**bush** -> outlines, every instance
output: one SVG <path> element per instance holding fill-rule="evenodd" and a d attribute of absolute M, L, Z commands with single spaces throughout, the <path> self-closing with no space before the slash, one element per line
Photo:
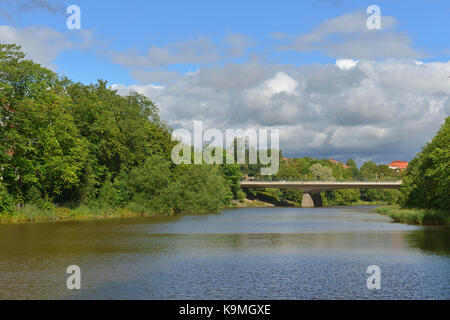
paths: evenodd
<path fill-rule="evenodd" d="M 97 201 L 99 205 L 102 208 L 115 207 L 120 204 L 120 199 L 119 194 L 117 190 L 112 183 L 109 178 L 108 178 L 101 187 Z"/>
<path fill-rule="evenodd" d="M 226 202 L 227 191 L 229 187 L 225 179 L 218 168 L 208 165 L 190 165 L 185 167 L 178 177 L 174 177 L 172 181 L 162 197 L 155 199 L 155 205 L 157 205 L 160 212 L 169 213 L 167 212 L 181 213 L 183 212 L 194 213 L 215 212 L 221 208 Z"/>
<path fill-rule="evenodd" d="M 322 197 L 323 205 L 327 206 L 330 205 L 347 205 L 355 202 L 359 200 L 360 194 L 359 189 L 340 189 L 336 190 L 331 190 L 322 192 Z"/>
<path fill-rule="evenodd" d="M 9 194 L 6 188 L 3 184 L 4 183 L 0 183 L 0 214 L 9 213 L 13 212 L 14 210 L 14 201 L 13 197 Z"/>
<path fill-rule="evenodd" d="M 115 181 L 121 200 L 126 205 L 129 201 L 149 206 L 161 195 L 167 187 L 169 183 L 171 175 L 170 168 L 170 164 L 166 159 L 159 155 L 153 155 L 146 158 L 145 162 L 141 166 L 134 167 L 130 172 L 122 171 L 119 177 Z"/>
<path fill-rule="evenodd" d="M 398 206 L 389 206 L 387 207 L 379 207 L 375 210 L 379 213 L 388 215 L 392 218 L 394 222 L 401 222 L 413 224 L 426 225 L 450 225 L 450 212 L 443 210 L 437 210 L 427 209 L 423 210 L 415 209 L 403 209 Z"/>
<path fill-rule="evenodd" d="M 26 201 L 34 207 L 44 210 L 50 210 L 54 208 L 54 206 L 51 200 L 47 198 L 43 199 L 40 191 L 37 187 L 33 186 L 28 190 L 26 197 Z"/>
<path fill-rule="evenodd" d="M 389 204 L 397 203 L 398 199 L 399 192 L 398 190 L 380 189 L 362 189 L 360 190 L 361 194 L 361 200 L 371 202 L 385 202 Z"/>

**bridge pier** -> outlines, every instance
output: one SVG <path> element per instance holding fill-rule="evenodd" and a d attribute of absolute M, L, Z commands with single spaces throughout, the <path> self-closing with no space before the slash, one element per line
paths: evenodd
<path fill-rule="evenodd" d="M 301 207 L 306 208 L 318 207 L 322 207 L 322 199 L 319 191 L 314 193 L 312 192 L 305 192 L 303 195 L 302 200 Z"/>
<path fill-rule="evenodd" d="M 347 189 L 369 188 L 382 189 L 398 189 L 401 187 L 402 181 L 286 181 L 241 181 L 240 186 L 243 188 L 279 188 L 303 190 L 304 194 L 302 200 L 302 207 L 322 207 L 322 199 L 320 195 L 320 191 L 328 190 Z"/>

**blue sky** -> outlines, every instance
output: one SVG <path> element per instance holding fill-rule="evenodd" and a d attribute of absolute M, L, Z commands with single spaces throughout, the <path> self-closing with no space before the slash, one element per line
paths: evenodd
<path fill-rule="evenodd" d="M 306 1 L 143 1 L 92 1 L 0 0 L 0 41 L 20 43 L 31 58 L 75 81 L 91 83 L 104 78 L 123 94 L 132 89 L 147 95 L 159 105 L 163 117 L 174 127 L 188 126 L 194 120 L 201 120 L 216 127 L 281 127 L 281 145 L 288 155 L 332 156 L 344 160 L 350 156 L 361 161 L 370 159 L 380 162 L 391 160 L 410 160 L 425 142 L 429 140 L 449 113 L 449 91 L 442 86 L 450 57 L 450 1 L 354 1 L 332 0 Z M 382 30 L 365 31 L 366 8 L 371 5 L 380 6 Z M 65 8 L 72 3 L 81 8 L 81 30 L 67 30 Z M 392 120 L 372 113 L 375 107 L 386 114 L 390 109 L 405 124 L 399 128 Z M 272 102 L 266 105 L 251 96 L 259 89 Z M 428 77 L 428 83 L 419 83 L 410 76 Z M 360 135 L 360 140 L 352 141 L 355 132 Z M 408 104 L 401 98 L 407 96 Z"/>
<path fill-rule="evenodd" d="M 240 1 L 233 0 L 225 1 L 198 0 L 194 1 L 165 1 L 161 2 L 144 0 L 116 1 L 88 1 L 49 1 L 50 5 L 61 6 L 56 14 L 40 9 L 11 13 L 15 17 L 12 21 L 0 16 L 0 23 L 23 27 L 39 25 L 49 27 L 71 36 L 79 32 L 75 30 L 67 30 L 65 21 L 69 15 L 62 10 L 70 4 L 76 4 L 81 8 L 82 18 L 82 29 L 92 30 L 103 46 L 100 50 L 112 50 L 122 51 L 130 47 L 143 53 L 152 45 L 160 46 L 200 36 L 208 37 L 217 44 L 228 34 L 233 33 L 245 34 L 255 40 L 255 46 L 247 54 L 255 53 L 263 55 L 268 61 L 289 64 L 328 63 L 336 60 L 318 51 L 302 53 L 294 52 L 281 52 L 273 49 L 279 43 L 269 35 L 275 32 L 280 32 L 293 36 L 308 32 L 323 21 L 346 13 L 364 9 L 373 4 L 380 6 L 382 15 L 395 16 L 399 23 L 398 30 L 407 33 L 413 41 L 413 48 L 425 52 L 427 56 L 424 61 L 433 60 L 446 61 L 450 59 L 449 47 L 450 41 L 450 1 L 346 1 L 340 0 L 298 1 L 258 1 L 254 0 Z M 134 82 L 126 70 L 111 62 L 107 56 L 96 54 L 94 50 L 73 50 L 61 52 L 55 61 L 60 72 L 77 81 L 92 82 L 101 77 L 115 83 L 133 84 Z M 171 65 L 171 69 L 183 72 L 194 71 L 199 67 L 195 64 Z M 2 8 L 14 10 L 14 6 L 6 1 Z"/>

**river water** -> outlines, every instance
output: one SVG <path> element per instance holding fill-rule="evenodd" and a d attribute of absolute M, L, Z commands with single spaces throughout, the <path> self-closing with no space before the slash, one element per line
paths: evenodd
<path fill-rule="evenodd" d="M 423 227 L 392 223 L 389 218 L 375 213 L 373 207 L 285 208 L 272 208 L 228 209 L 218 214 L 171 217 L 128 218 L 92 221 L 37 223 L 0 225 L 0 299 L 450 299 L 450 229 L 442 227 Z M 70 265 L 78 265 L 81 270 L 81 290 L 68 290 L 66 268 Z M 366 282 L 369 275 L 366 270 L 369 265 L 378 265 L 381 271 L 381 290 L 368 290 Z"/>

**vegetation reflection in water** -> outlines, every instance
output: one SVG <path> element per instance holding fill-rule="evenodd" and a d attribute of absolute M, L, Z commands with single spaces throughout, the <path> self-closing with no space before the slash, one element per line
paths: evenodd
<path fill-rule="evenodd" d="M 450 298 L 449 228 L 416 226 L 392 223 L 388 217 L 377 214 L 369 207 L 308 208 L 253 208 L 226 210 L 219 214 L 186 216 L 115 219 L 111 220 L 0 225 L 0 298 L 89 299 L 124 298 L 152 299 L 271 298 L 278 299 L 347 298 L 368 299 L 389 298 Z M 382 271 L 382 290 L 372 291 L 365 287 L 367 265 L 378 264 Z M 82 289 L 70 291 L 66 288 L 66 267 L 73 264 L 79 265 L 82 271 Z"/>

